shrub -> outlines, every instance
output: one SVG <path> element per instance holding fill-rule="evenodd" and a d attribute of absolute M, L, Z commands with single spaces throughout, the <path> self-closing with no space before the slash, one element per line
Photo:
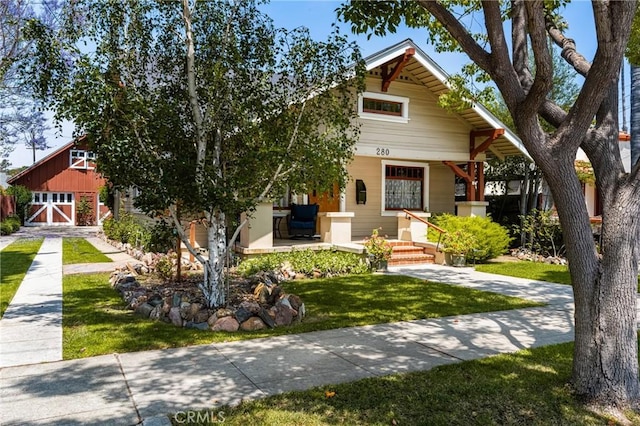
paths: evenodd
<path fill-rule="evenodd" d="M 166 281 L 172 278 L 173 274 L 173 262 L 170 256 L 162 256 L 158 261 L 155 266 L 155 270 L 156 274 Z"/>
<path fill-rule="evenodd" d="M 9 186 L 6 191 L 7 194 L 15 196 L 16 202 L 16 213 L 19 219 L 20 219 L 20 223 L 24 223 L 28 213 L 28 208 L 32 201 L 32 193 L 29 189 L 24 186 L 20 185 L 14 186 Z"/>
<path fill-rule="evenodd" d="M 0 222 L 0 235 L 9 235 L 19 230 L 21 225 L 20 218 L 16 216 L 8 216 L 4 221 Z"/>
<path fill-rule="evenodd" d="M 80 226 L 84 226 L 91 225 L 93 222 L 94 214 L 92 206 L 86 196 L 81 196 L 79 201 L 76 207 L 76 211 L 78 223 Z"/>
<path fill-rule="evenodd" d="M 10 235 L 13 231 L 11 224 L 5 221 L 1 221 L 3 222 L 0 222 L 0 235 Z"/>
<path fill-rule="evenodd" d="M 5 223 L 6 222 L 11 226 L 12 232 L 15 232 L 19 230 L 21 225 L 21 219 L 17 216 L 10 216 L 5 219 Z"/>
<path fill-rule="evenodd" d="M 103 231 L 107 238 L 129 244 L 142 249 L 153 252 L 164 253 L 174 248 L 176 240 L 173 232 L 173 228 L 163 221 L 158 222 L 154 224 L 145 224 L 136 219 L 133 215 L 126 213 L 121 213 L 120 219 L 116 221 L 112 216 L 103 222 Z"/>
<path fill-rule="evenodd" d="M 470 256 L 474 257 L 477 262 L 482 262 L 496 257 L 506 252 L 509 246 L 511 239 L 506 228 L 494 222 L 488 217 L 462 217 L 449 214 L 443 214 L 432 217 L 432 222 L 436 225 L 448 232 L 453 232 L 461 230 L 469 233 L 474 237 L 475 243 L 468 252 Z M 430 228 L 428 234 L 429 240 L 434 241 L 438 239 L 437 231 Z"/>
<path fill-rule="evenodd" d="M 523 233 L 525 237 L 524 246 L 536 254 L 547 256 L 558 256 L 564 254 L 563 236 L 561 227 L 558 218 L 553 216 L 551 211 L 543 211 L 534 209 L 525 216 L 519 216 L 521 220 L 521 226 L 515 225 L 514 230 L 518 233 Z"/>
<path fill-rule="evenodd" d="M 285 264 L 289 263 L 294 271 L 310 275 L 317 271 L 324 275 L 330 274 L 335 275 L 352 273 L 359 274 L 368 272 L 368 267 L 362 256 L 354 253 L 349 253 L 329 250 L 315 251 L 307 249 L 306 250 L 294 251 L 287 253 L 272 253 L 249 259 L 242 261 L 238 268 L 238 272 L 244 276 L 249 276 L 262 271 L 271 271 L 280 269 Z"/>
<path fill-rule="evenodd" d="M 160 221 L 155 224 L 148 227 L 147 229 L 148 239 L 143 242 L 143 244 L 146 250 L 154 252 L 159 252 L 164 253 L 174 248 L 176 244 L 177 237 L 174 233 L 174 229 L 164 221 Z"/>

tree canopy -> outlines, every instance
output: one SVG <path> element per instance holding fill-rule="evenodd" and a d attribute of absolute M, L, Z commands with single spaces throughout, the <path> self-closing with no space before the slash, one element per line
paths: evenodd
<path fill-rule="evenodd" d="M 355 97 L 363 84 L 359 49 L 336 30 L 325 43 L 313 41 L 304 27 L 289 32 L 275 27 L 254 1 L 203 1 L 159 2 L 148 0 L 82 0 L 72 2 L 75 12 L 69 17 L 82 20 L 74 39 L 93 47 L 90 52 L 71 44 L 61 50 L 73 53 L 69 62 L 59 52 L 54 36 L 44 34 L 39 40 L 50 43 L 47 52 L 35 59 L 32 69 L 35 78 L 43 64 L 50 64 L 44 79 L 36 79 L 36 89 L 55 106 L 58 118 L 74 120 L 77 135 L 86 134 L 97 155 L 98 168 L 117 189 L 132 186 L 141 190 L 135 204 L 151 215 L 170 215 L 187 245 L 188 239 L 180 225 L 183 217 L 203 219 L 209 228 L 209 260 L 199 259 L 212 267 L 209 278 L 221 284 L 221 270 L 226 251 L 237 234 L 239 213 L 250 211 L 261 201 L 279 198 L 287 190 L 300 193 L 331 188 L 335 182 L 346 184 L 346 164 L 350 161 L 359 131 L 353 120 Z M 226 226 L 237 232 L 227 241 Z M 220 305 L 224 298 L 215 297 L 211 304 Z"/>
<path fill-rule="evenodd" d="M 637 328 L 636 315 L 638 260 L 637 242 L 640 238 L 640 165 L 636 164 L 629 175 L 624 172 L 618 144 L 618 76 L 637 3 L 633 1 L 591 2 L 595 34 L 598 47 L 591 61 L 581 54 L 575 41 L 565 36 L 563 31 L 567 25 L 561 14 L 565 1 L 535 1 L 515 0 L 507 2 L 455 0 L 421 1 L 364 2 L 352 1 L 340 8 L 341 17 L 351 22 L 354 31 L 381 34 L 394 31 L 401 21 L 412 27 L 425 28 L 428 39 L 442 50 L 458 49 L 466 53 L 478 69 L 490 77 L 502 95 L 517 132 L 529 153 L 543 172 L 552 192 L 563 231 L 573 285 L 575 305 L 575 339 L 573 383 L 577 395 L 592 403 L 615 409 L 639 403 Z M 598 192 L 603 208 L 601 245 L 596 247 L 582 188 L 573 164 L 579 147 L 583 150 L 593 165 Z M 552 60 L 551 47 L 558 48 L 562 57 L 585 81 L 568 111 L 552 99 L 555 72 Z M 542 121 L 550 123 L 551 129 L 543 127 Z"/>

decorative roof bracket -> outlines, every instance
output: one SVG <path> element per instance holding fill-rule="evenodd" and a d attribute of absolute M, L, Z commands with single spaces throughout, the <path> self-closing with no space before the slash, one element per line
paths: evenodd
<path fill-rule="evenodd" d="M 500 136 L 504 134 L 505 130 L 501 128 L 494 129 L 475 131 L 470 131 L 470 160 L 474 160 L 477 155 L 487 150 L 493 141 L 497 139 Z M 487 137 L 479 146 L 475 147 L 475 139 L 482 136 L 486 136 Z"/>
<path fill-rule="evenodd" d="M 407 48 L 404 54 L 380 66 L 381 67 L 382 83 L 382 92 L 387 92 L 390 84 L 393 81 L 399 76 L 401 72 L 404 67 L 408 62 L 415 54 L 415 48 Z M 395 63 L 395 66 L 389 74 L 389 66 Z"/>

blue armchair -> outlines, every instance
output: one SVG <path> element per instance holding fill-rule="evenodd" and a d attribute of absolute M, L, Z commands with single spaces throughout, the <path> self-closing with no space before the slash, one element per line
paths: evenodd
<path fill-rule="evenodd" d="M 295 204 L 291 204 L 291 213 L 288 217 L 288 222 L 287 222 L 289 237 L 294 238 L 304 236 L 311 238 L 315 234 L 318 210 L 319 210 L 319 205 L 315 204 L 303 205 Z"/>

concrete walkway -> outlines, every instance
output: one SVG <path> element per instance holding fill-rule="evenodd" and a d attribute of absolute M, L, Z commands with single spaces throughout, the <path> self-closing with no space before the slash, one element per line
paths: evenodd
<path fill-rule="evenodd" d="M 17 237 L 9 236 L 0 236 L 0 251 L 4 250 L 5 248 L 16 240 L 17 240 Z"/>
<path fill-rule="evenodd" d="M 0 367 L 55 361 L 62 360 L 62 238 L 46 238 L 11 302 L 0 321 Z"/>
<path fill-rule="evenodd" d="M 238 342 L 212 344 L 182 348 L 100 356 L 91 358 L 0 368 L 0 423 L 4 425 L 31 424 L 137 424 L 143 421 L 155 424 L 168 424 L 167 413 L 209 408 L 222 404 L 235 404 L 241 401 L 289 391 L 397 373 L 429 369 L 435 366 L 533 347 L 573 340 L 573 306 L 570 287 L 475 272 L 472 268 L 453 268 L 429 265 L 391 268 L 391 272 L 516 296 L 547 303 L 544 307 L 331 330 Z M 46 239 L 47 248 L 41 253 L 60 266 L 59 243 Z M 53 280 L 47 275 L 41 277 L 50 300 L 59 300 L 60 290 L 50 290 Z M 38 347 L 36 336 L 25 331 L 19 336 Z M 0 336 L 1 347 L 12 346 L 6 340 L 4 331 Z M 35 362 L 25 355 L 21 363 Z M 45 262 L 39 254 L 34 264 Z M 54 276 L 62 277 L 58 269 Z"/>

